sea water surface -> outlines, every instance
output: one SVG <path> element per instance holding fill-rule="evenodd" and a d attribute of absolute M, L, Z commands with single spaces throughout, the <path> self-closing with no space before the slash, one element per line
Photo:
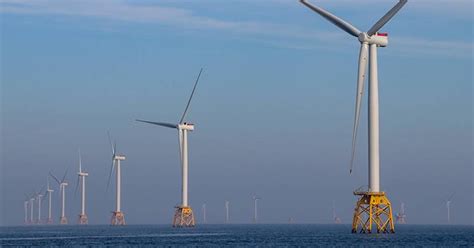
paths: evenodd
<path fill-rule="evenodd" d="M 0 227 L 0 247 L 7 247 L 32 247 L 36 246 L 65 247 L 81 246 L 86 247 L 127 247 L 131 246 L 166 247 L 474 247 L 474 226 L 447 226 L 398 225 L 395 234 L 351 234 L 349 225 L 305 225 L 301 224 L 267 225 L 263 224 L 253 225 L 230 225 L 200 225 L 194 228 L 173 228 L 168 225 L 139 225 L 117 226 L 97 225 L 79 226 L 75 225 L 61 226 L 34 226 Z"/>

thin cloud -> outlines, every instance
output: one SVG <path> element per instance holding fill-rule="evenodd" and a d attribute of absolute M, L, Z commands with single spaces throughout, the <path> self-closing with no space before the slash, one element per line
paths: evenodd
<path fill-rule="evenodd" d="M 199 15 L 192 10 L 155 4 L 135 4 L 114 0 L 72 0 L 68 1 L 56 0 L 0 0 L 0 12 L 33 15 L 54 15 L 77 16 L 100 18 L 130 22 L 157 23 L 162 25 L 173 26 L 188 29 L 211 30 L 243 34 L 250 38 L 261 37 L 257 39 L 265 41 L 265 37 L 269 38 L 268 44 L 275 45 L 274 38 L 286 39 L 278 43 L 292 49 L 321 49 L 321 44 L 314 44 L 315 41 L 324 42 L 345 42 L 340 32 L 326 32 L 289 25 L 252 21 L 231 21 Z M 461 57 L 470 56 L 473 47 L 472 43 L 459 41 L 440 41 L 426 40 L 415 37 L 405 37 L 405 38 L 393 41 L 402 45 L 401 52 L 405 51 L 413 53 Z M 470 1 L 462 0 L 452 0 L 448 6 L 459 8 L 471 5 Z M 350 4 L 350 0 L 332 1 L 322 0 L 326 4 Z M 272 0 L 272 3 L 293 3 L 296 1 Z M 375 0 L 361 0 L 359 4 L 374 3 Z M 415 6 L 424 2 L 426 7 L 427 2 L 423 0 L 413 1 Z M 428 4 L 430 8 L 435 8 L 440 5 Z M 444 51 L 459 51 L 453 54 Z M 203 1 L 208 3 L 213 1 Z M 263 1 L 258 3 L 263 5 Z M 382 1 L 385 3 L 390 1 Z"/>

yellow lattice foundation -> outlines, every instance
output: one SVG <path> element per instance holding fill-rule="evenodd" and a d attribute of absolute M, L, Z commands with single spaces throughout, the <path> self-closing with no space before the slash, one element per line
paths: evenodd
<path fill-rule="evenodd" d="M 113 211 L 112 217 L 111 220 L 111 225 L 125 225 L 124 213 L 120 211 Z"/>
<path fill-rule="evenodd" d="M 83 215 L 81 214 L 79 215 L 78 224 L 88 224 L 88 219 L 87 215 Z"/>
<path fill-rule="evenodd" d="M 66 217 L 64 216 L 62 217 L 60 217 L 60 224 L 68 224 L 68 221 Z"/>
<path fill-rule="evenodd" d="M 192 209 L 189 207 L 177 206 L 173 220 L 173 227 L 194 227 L 195 225 L 195 221 Z"/>
<path fill-rule="evenodd" d="M 384 192 L 354 192 L 354 195 L 358 195 L 360 197 L 358 201 L 354 212 L 352 228 L 352 232 L 355 233 L 359 232 L 362 233 L 372 233 L 372 226 L 375 225 L 377 229 L 377 233 L 394 233 L 394 224 L 392 216 L 392 211 L 391 204 Z"/>

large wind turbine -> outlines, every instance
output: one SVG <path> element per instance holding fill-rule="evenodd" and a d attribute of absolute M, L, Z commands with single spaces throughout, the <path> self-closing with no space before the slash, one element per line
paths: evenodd
<path fill-rule="evenodd" d="M 68 185 L 68 184 L 65 180 L 67 173 L 67 169 L 61 181 L 59 180 L 51 173 L 50 174 L 53 178 L 58 184 L 59 186 L 59 191 L 61 195 L 61 207 L 60 224 L 67 224 L 68 222 L 67 218 L 65 214 L 65 209 L 66 199 L 65 201 L 66 195 L 65 190 Z"/>
<path fill-rule="evenodd" d="M 116 207 L 114 211 L 112 211 L 112 215 L 111 222 L 112 225 L 125 225 L 124 213 L 121 210 L 121 162 L 127 158 L 125 156 L 116 153 L 116 143 L 112 141 L 110 134 L 108 132 L 108 136 L 112 149 L 112 163 L 107 185 L 107 191 L 110 184 L 111 177 L 115 167 L 116 175 Z"/>
<path fill-rule="evenodd" d="M 160 126 L 179 130 L 178 131 L 179 147 L 182 165 L 182 201 L 180 206 L 176 206 L 176 211 L 173 220 L 173 227 L 191 227 L 195 225 L 194 215 L 192 209 L 188 204 L 188 146 L 187 137 L 188 131 L 194 131 L 194 124 L 189 123 L 185 122 L 186 113 L 189 107 L 197 85 L 197 84 L 203 70 L 202 67 L 195 82 L 193 89 L 181 118 L 177 124 L 161 122 L 155 122 L 143 120 L 137 120 L 137 121 Z"/>
<path fill-rule="evenodd" d="M 364 89 L 367 65 L 369 63 L 368 109 L 369 109 L 368 123 L 369 149 L 369 180 L 368 191 L 364 192 L 355 192 L 353 193 L 360 196 L 354 215 L 352 232 L 357 232 L 359 225 L 362 232 L 370 234 L 373 222 L 377 227 L 377 232 L 394 232 L 391 206 L 390 202 L 383 192 L 380 191 L 380 174 L 379 151 L 379 106 L 378 81 L 377 48 L 387 46 L 388 42 L 388 34 L 378 32 L 403 6 L 408 0 L 401 0 L 366 32 L 361 31 L 349 23 L 321 8 L 313 5 L 304 0 L 299 0 L 303 4 L 343 30 L 358 39 L 361 44 L 359 58 L 359 62 L 354 121 L 353 130 L 352 152 L 350 166 L 350 171 L 352 171 L 352 165 L 354 160 L 357 132 L 359 124 L 360 110 Z M 368 221 L 363 220 L 367 215 Z M 387 219 L 382 221 L 382 216 Z"/>
<path fill-rule="evenodd" d="M 85 211 L 86 193 L 85 179 L 90 174 L 86 173 L 88 172 L 82 171 L 82 160 L 80 150 L 79 153 L 79 170 L 77 174 L 78 175 L 75 192 L 77 192 L 77 187 L 78 189 L 79 184 L 81 184 L 81 211 L 78 218 L 78 224 L 88 224 L 88 219 L 87 215 Z"/>
<path fill-rule="evenodd" d="M 52 214 L 52 192 L 54 192 L 54 190 L 50 188 L 49 179 L 48 177 L 47 179 L 47 187 L 46 191 L 48 195 L 48 218 L 46 223 L 48 224 L 52 224 L 53 223 Z"/>

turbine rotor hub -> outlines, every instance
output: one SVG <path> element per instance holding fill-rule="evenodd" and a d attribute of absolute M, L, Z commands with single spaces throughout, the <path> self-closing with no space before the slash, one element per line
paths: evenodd
<path fill-rule="evenodd" d="M 388 44 L 388 34 L 386 33 L 377 33 L 371 36 L 370 36 L 365 32 L 363 32 L 359 34 L 358 39 L 361 43 L 365 43 L 371 45 L 371 44 L 375 44 L 378 46 L 382 47 L 386 47 Z"/>

